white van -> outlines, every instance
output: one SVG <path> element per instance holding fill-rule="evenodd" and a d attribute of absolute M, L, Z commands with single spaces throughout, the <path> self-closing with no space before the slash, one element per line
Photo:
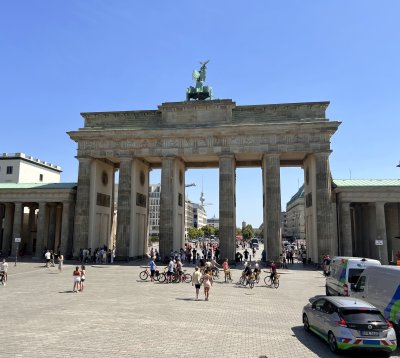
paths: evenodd
<path fill-rule="evenodd" d="M 326 295 L 350 296 L 350 285 L 355 284 L 366 267 L 381 265 L 380 261 L 372 259 L 356 257 L 344 257 L 338 256 L 332 258 L 329 270 L 329 274 L 326 279 Z"/>
<path fill-rule="evenodd" d="M 363 271 L 358 281 L 355 285 L 352 285 L 351 296 L 353 296 L 367 301 L 379 309 L 384 315 L 387 320 L 395 324 L 396 328 L 399 329 L 400 313 L 400 267 L 396 266 L 370 266 Z"/>

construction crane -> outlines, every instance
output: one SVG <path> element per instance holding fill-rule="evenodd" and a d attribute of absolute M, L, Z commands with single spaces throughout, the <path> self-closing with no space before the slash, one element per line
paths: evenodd
<path fill-rule="evenodd" d="M 192 182 L 194 183 L 186 184 L 185 187 L 191 187 L 196 186 L 196 183 Z"/>

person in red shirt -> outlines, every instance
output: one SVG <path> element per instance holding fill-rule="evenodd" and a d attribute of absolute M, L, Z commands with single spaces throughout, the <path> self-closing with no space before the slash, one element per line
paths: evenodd
<path fill-rule="evenodd" d="M 271 262 L 270 273 L 271 271 L 270 275 L 271 281 L 275 281 L 275 276 L 277 272 L 276 273 L 277 268 L 275 262 L 273 261 Z"/>

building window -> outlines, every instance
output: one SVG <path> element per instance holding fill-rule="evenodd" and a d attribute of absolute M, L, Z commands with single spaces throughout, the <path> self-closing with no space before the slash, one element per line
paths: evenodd
<path fill-rule="evenodd" d="M 12 174 L 13 172 L 13 166 L 7 166 L 7 174 Z"/>
<path fill-rule="evenodd" d="M 40 174 L 39 177 L 39 181 L 42 182 L 43 180 L 43 174 Z"/>

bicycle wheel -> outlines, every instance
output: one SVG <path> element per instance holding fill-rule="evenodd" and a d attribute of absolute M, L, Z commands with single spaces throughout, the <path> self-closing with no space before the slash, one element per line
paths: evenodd
<path fill-rule="evenodd" d="M 184 275 L 184 282 L 188 283 L 192 282 L 192 278 L 191 274 L 187 273 L 185 274 Z"/>
<path fill-rule="evenodd" d="M 166 278 L 166 277 L 165 273 L 160 273 L 158 277 L 158 282 L 163 283 L 165 282 Z"/>
<path fill-rule="evenodd" d="M 239 284 L 244 285 L 245 283 L 245 279 L 242 275 L 239 279 Z"/>
<path fill-rule="evenodd" d="M 274 286 L 276 290 L 279 286 L 279 279 L 275 279 L 274 282 Z"/>
<path fill-rule="evenodd" d="M 271 287 L 272 286 L 272 282 L 270 276 L 266 276 L 264 279 L 264 283 L 265 283 L 267 287 Z"/>
<path fill-rule="evenodd" d="M 140 272 L 139 276 L 141 280 L 147 280 L 148 276 L 149 276 L 146 270 L 145 270 L 141 272 Z"/>

